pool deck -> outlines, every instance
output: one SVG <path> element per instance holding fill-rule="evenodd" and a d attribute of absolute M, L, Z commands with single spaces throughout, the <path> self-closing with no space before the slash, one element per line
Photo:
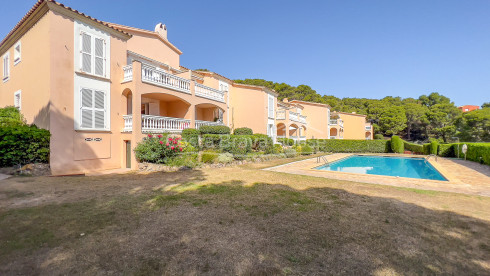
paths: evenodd
<path fill-rule="evenodd" d="M 399 177 L 362 174 L 343 172 L 320 170 L 314 168 L 323 165 L 323 161 L 317 164 L 317 157 L 309 159 L 290 163 L 279 166 L 263 169 L 277 172 L 304 175 L 333 179 L 401 187 L 459 193 L 484 196 L 490 197 L 490 167 L 486 165 L 482 165 L 475 162 L 456 159 L 437 157 L 429 157 L 429 163 L 435 167 L 448 181 L 444 181 Z M 346 157 L 357 154 L 343 153 L 330 154 L 325 156 L 330 163 Z M 409 157 L 425 158 L 428 156 L 416 155 L 394 154 L 359 154 L 363 155 Z"/>

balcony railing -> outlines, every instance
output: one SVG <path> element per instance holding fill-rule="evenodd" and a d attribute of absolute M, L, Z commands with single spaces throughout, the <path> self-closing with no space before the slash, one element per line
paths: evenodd
<path fill-rule="evenodd" d="M 286 118 L 286 111 L 284 110 L 280 110 L 276 112 L 276 119 L 281 120 L 285 120 Z"/>
<path fill-rule="evenodd" d="M 123 67 L 124 75 L 123 83 L 124 82 L 132 81 L 133 77 L 133 70 L 132 65 L 128 65 Z"/>
<path fill-rule="evenodd" d="M 343 120 L 339 119 L 330 119 L 329 124 L 333 126 L 338 125 L 342 127 L 343 127 Z"/>
<path fill-rule="evenodd" d="M 209 87 L 203 85 L 198 83 L 195 83 L 195 95 L 198 96 L 205 98 L 222 102 L 225 102 L 224 95 L 225 91 L 220 91 L 216 89 Z"/>
<path fill-rule="evenodd" d="M 307 116 L 301 115 L 299 115 L 299 122 L 304 124 L 308 123 L 306 121 Z"/>
<path fill-rule="evenodd" d="M 373 128 L 370 126 L 365 126 L 365 130 L 368 131 L 369 131 Z"/>
<path fill-rule="evenodd" d="M 179 118 L 168 117 L 148 115 L 142 115 L 141 121 L 142 131 L 144 133 L 172 132 L 179 132 L 185 129 L 190 127 L 190 120 Z M 124 125 L 123 132 L 131 132 L 133 129 L 133 122 L 132 115 L 123 115 Z"/>
<path fill-rule="evenodd" d="M 289 120 L 294 121 L 300 122 L 299 121 L 299 114 L 295 112 L 289 111 Z"/>
<path fill-rule="evenodd" d="M 190 80 L 185 79 L 166 72 L 156 67 L 145 64 L 142 64 L 142 81 L 163 87 L 190 94 L 191 93 L 190 88 Z"/>
<path fill-rule="evenodd" d="M 204 121 L 196 120 L 195 121 L 195 128 L 198 129 L 202 126 L 212 126 L 223 125 L 223 123 L 219 122 Z"/>

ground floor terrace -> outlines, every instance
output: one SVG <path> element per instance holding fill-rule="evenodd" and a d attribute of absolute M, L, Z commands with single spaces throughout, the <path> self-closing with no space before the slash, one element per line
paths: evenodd
<path fill-rule="evenodd" d="M 160 173 L 65 177 L 13 177 L 0 182 L 0 274 L 10 275 L 15 274 L 210 274 L 316 275 L 331 274 L 368 275 L 410 275 L 423 274 L 488 275 L 490 270 L 489 252 L 490 236 L 490 198 L 485 196 L 368 183 L 263 170 L 302 158 L 269 161 L 224 168 L 206 168 L 169 173 Z M 447 160 L 450 169 L 467 168 L 463 176 L 476 176 L 479 169 L 462 160 Z"/>

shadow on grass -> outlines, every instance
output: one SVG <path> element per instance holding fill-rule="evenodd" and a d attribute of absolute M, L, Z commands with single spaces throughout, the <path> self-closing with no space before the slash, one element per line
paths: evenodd
<path fill-rule="evenodd" d="M 30 274 L 34 273 L 75 274 L 89 271 L 101 273 L 158 274 L 230 274 L 253 275 L 296 274 L 463 274 L 468 275 L 489 274 L 490 226 L 488 222 L 446 211 L 433 210 L 391 199 L 353 194 L 343 190 L 328 188 L 315 188 L 299 191 L 280 184 L 262 183 L 246 186 L 240 181 L 232 180 L 207 186 L 191 181 L 170 185 L 146 194 L 117 196 L 110 200 L 100 201 L 91 200 L 66 204 L 11 210 L 0 215 L 0 240 L 3 245 L 0 254 L 0 272 L 7 274 Z"/>

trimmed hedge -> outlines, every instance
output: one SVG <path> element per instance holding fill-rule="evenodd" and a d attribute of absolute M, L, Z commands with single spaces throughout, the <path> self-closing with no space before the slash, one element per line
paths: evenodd
<path fill-rule="evenodd" d="M 417 154 L 423 154 L 424 152 L 424 146 L 422 144 L 418 144 L 412 143 L 406 141 L 402 141 L 404 142 L 404 149 L 408 151 L 410 151 Z"/>
<path fill-rule="evenodd" d="M 393 135 L 391 139 L 391 150 L 395 153 L 404 153 L 404 142 L 399 136 Z"/>
<path fill-rule="evenodd" d="M 199 129 L 200 133 L 203 134 L 230 134 L 230 128 L 227 126 L 201 126 Z"/>
<path fill-rule="evenodd" d="M 376 153 L 381 153 L 390 152 L 389 140 L 353 140 L 331 139 L 308 139 L 307 142 L 308 145 L 314 148 L 318 148 L 319 151 L 326 152 L 353 152 Z"/>
<path fill-rule="evenodd" d="M 429 143 L 425 144 L 423 146 L 423 154 L 428 155 L 430 154 L 430 148 L 431 144 Z"/>
<path fill-rule="evenodd" d="M 188 142 L 189 143 L 195 148 L 199 148 L 199 130 L 191 128 L 189 128 L 183 130 L 181 135 L 184 141 Z"/>
<path fill-rule="evenodd" d="M 50 133 L 48 130 L 40 129 L 33 125 L 33 126 L 20 125 L 16 126 L 0 127 L 0 167 L 29 164 L 30 163 L 49 163 L 50 141 Z"/>
<path fill-rule="evenodd" d="M 439 143 L 435 140 L 433 140 L 432 142 L 431 140 L 430 147 L 430 154 L 434 154 L 437 155 L 438 153 L 438 147 Z"/>
<path fill-rule="evenodd" d="M 457 157 L 458 151 L 459 148 L 459 158 L 464 158 L 464 155 L 462 151 L 462 145 L 466 144 L 468 148 L 466 157 L 468 161 L 469 160 L 485 164 L 490 165 L 490 143 L 454 143 L 452 144 L 439 144 L 439 155 L 446 157 Z"/>
<path fill-rule="evenodd" d="M 267 135 L 263 134 L 256 134 L 252 135 L 252 149 L 258 151 L 262 151 L 267 154 L 273 153 L 274 149 L 274 144 L 272 138 Z"/>
<path fill-rule="evenodd" d="M 249 128 L 245 127 L 241 127 L 243 128 L 238 128 L 234 130 L 233 134 L 236 135 L 253 135 L 253 130 Z"/>
<path fill-rule="evenodd" d="M 228 142 L 226 141 L 230 139 L 230 135 L 209 134 L 208 134 L 204 134 L 203 136 L 202 134 L 202 148 L 205 149 L 214 149 L 216 150 L 221 148 L 220 144 L 223 142 Z"/>
<path fill-rule="evenodd" d="M 375 140 L 379 140 L 384 139 L 384 136 L 381 134 L 375 134 L 374 137 Z"/>
<path fill-rule="evenodd" d="M 278 137 L 277 142 L 280 143 L 285 146 L 291 146 L 295 144 L 295 141 L 293 139 L 287 138 L 279 138 Z"/>

